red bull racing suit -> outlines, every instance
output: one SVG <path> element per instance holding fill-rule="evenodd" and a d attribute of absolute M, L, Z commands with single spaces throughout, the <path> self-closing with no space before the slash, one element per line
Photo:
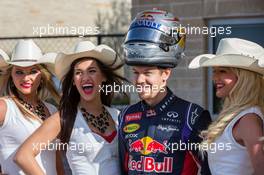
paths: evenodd
<path fill-rule="evenodd" d="M 121 168 L 122 174 L 135 175 L 143 174 L 150 175 L 160 174 L 187 175 L 193 175 L 198 174 L 199 170 L 203 174 L 210 174 L 206 158 L 203 162 L 199 155 L 197 143 L 201 142 L 201 138 L 199 137 L 200 131 L 207 128 L 211 121 L 209 112 L 196 104 L 189 102 L 177 97 L 168 89 L 168 92 L 165 98 L 158 104 L 154 107 L 150 107 L 143 101 L 141 101 L 124 109 L 120 115 L 119 130 L 119 149 Z"/>

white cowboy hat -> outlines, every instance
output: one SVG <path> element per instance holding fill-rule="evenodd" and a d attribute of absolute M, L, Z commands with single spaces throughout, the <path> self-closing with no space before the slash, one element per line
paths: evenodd
<path fill-rule="evenodd" d="M 1 49 L 0 52 L 0 67 L 5 66 L 11 65 L 15 65 L 21 67 L 27 67 L 32 66 L 38 64 L 45 64 L 50 71 L 54 73 L 54 64 L 56 56 L 55 53 L 49 53 L 45 55 L 43 55 L 39 47 L 35 44 L 33 40 L 29 39 L 30 40 L 19 40 L 12 52 L 12 55 L 11 60 Z"/>
<path fill-rule="evenodd" d="M 56 58 L 58 55 L 58 54 L 53 52 L 49 52 L 49 53 L 44 54 L 41 58 L 42 61 L 46 63 L 42 63 L 45 65 L 46 65 L 47 69 L 54 75 L 55 75 L 55 62 Z"/>
<path fill-rule="evenodd" d="M 106 45 L 101 45 L 95 46 L 92 42 L 88 41 L 81 41 L 75 45 L 74 53 L 70 54 L 68 54 L 60 53 L 57 57 L 55 63 L 55 75 L 56 75 L 58 79 L 62 80 L 63 76 L 69 71 L 71 63 L 74 61 L 80 58 L 88 57 L 89 58 L 93 58 L 99 61 L 100 61 L 107 66 L 114 67 L 118 65 L 122 64 L 122 60 L 118 57 L 116 53 L 113 49 Z M 119 69 L 115 71 L 118 75 L 121 75 L 121 69 Z"/>
<path fill-rule="evenodd" d="M 52 63 L 53 62 L 54 64 L 55 58 L 44 57 L 41 50 L 35 43 L 33 40 L 29 39 L 30 40 L 19 40 L 14 49 L 12 53 L 12 57 L 11 58 L 9 62 L 8 60 L 8 64 L 14 65 L 22 67 L 26 67 L 38 64 Z"/>
<path fill-rule="evenodd" d="M 6 62 L 8 59 L 9 61 L 9 56 L 2 50 L 0 48 L 0 86 L 1 84 L 0 91 L 0 96 L 4 96 L 6 94 L 4 93 L 5 91 L 7 79 L 9 77 L 5 76 L 9 67 L 7 63 Z"/>
<path fill-rule="evenodd" d="M 1 68 L 4 67 L 8 66 L 9 64 L 6 62 L 11 59 L 9 57 L 1 48 L 0 50 L 0 66 Z"/>
<path fill-rule="evenodd" d="M 193 59 L 189 65 L 189 69 L 193 69 L 201 67 L 215 67 L 219 66 L 224 67 L 234 67 L 248 70 L 259 73 L 263 75 L 264 75 L 264 48 L 261 46 L 253 42 L 237 38 L 223 38 L 225 39 L 221 39 L 219 45 L 217 49 L 216 54 L 203 54 L 198 56 Z"/>

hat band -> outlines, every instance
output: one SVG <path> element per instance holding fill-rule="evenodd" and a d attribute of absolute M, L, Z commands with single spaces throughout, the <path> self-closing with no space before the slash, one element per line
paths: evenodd
<path fill-rule="evenodd" d="M 26 59 L 22 59 L 18 60 L 12 60 L 9 62 L 37 62 L 39 60 Z"/>

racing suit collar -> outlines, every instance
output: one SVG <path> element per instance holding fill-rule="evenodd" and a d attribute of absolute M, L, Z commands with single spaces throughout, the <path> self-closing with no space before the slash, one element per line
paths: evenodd
<path fill-rule="evenodd" d="M 141 101 L 142 106 L 142 110 L 147 112 L 147 117 L 155 115 L 159 115 L 159 114 L 164 112 L 165 110 L 166 112 L 167 107 L 169 107 L 173 101 L 174 101 L 176 97 L 171 90 L 167 87 L 167 93 L 165 97 L 156 105 L 152 107 L 148 105 L 145 101 Z"/>

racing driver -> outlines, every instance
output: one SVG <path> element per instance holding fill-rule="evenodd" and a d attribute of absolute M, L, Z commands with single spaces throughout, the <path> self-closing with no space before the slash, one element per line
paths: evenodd
<path fill-rule="evenodd" d="M 166 174 L 175 175 L 183 175 L 210 174 L 206 158 L 202 159 L 199 153 L 199 149 L 195 145 L 201 142 L 200 132 L 208 127 L 211 121 L 209 112 L 198 105 L 179 98 L 167 87 L 167 81 L 171 74 L 173 68 L 176 67 L 183 53 L 185 45 L 185 34 L 182 34 L 179 28 L 179 20 L 170 13 L 162 10 L 153 9 L 138 13 L 132 22 L 129 29 L 124 42 L 125 61 L 127 65 L 131 66 L 134 76 L 134 83 L 141 101 L 124 109 L 119 118 L 119 151 L 122 174 L 135 175 L 143 174 L 146 175 Z"/>

